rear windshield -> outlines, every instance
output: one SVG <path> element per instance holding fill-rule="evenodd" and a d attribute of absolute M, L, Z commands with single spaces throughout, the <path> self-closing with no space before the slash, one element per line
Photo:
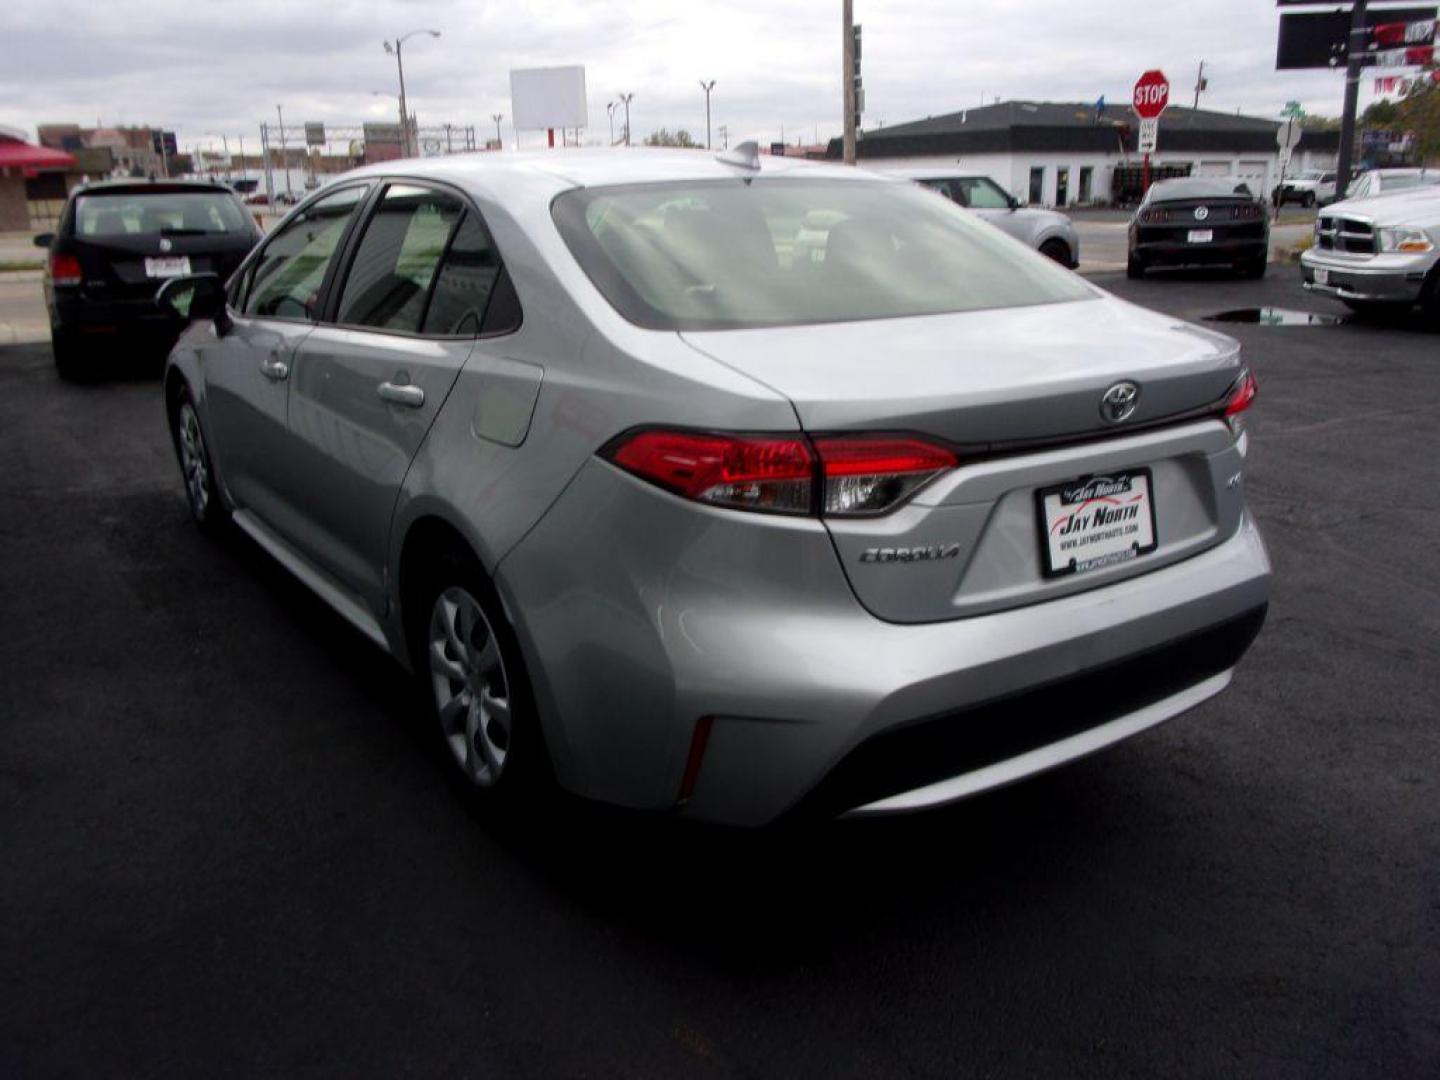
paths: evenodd
<path fill-rule="evenodd" d="M 83 194 L 76 200 L 75 233 L 83 237 L 110 237 L 144 235 L 248 234 L 251 228 L 244 211 L 234 196 L 224 192 L 127 192 Z"/>
<path fill-rule="evenodd" d="M 555 221 L 575 258 L 609 302 L 631 323 L 655 329 L 720 329 L 853 321 L 1035 305 L 1092 298 L 1095 294 L 1076 276 L 918 186 L 902 182 L 759 178 L 665 183 L 574 190 L 558 197 L 552 207 Z"/>
<path fill-rule="evenodd" d="M 1145 201 L 1152 202 L 1189 199 L 1251 197 L 1250 189 L 1244 183 L 1232 178 L 1215 178 L 1197 177 L 1167 180 L 1156 183 L 1150 188 Z"/>

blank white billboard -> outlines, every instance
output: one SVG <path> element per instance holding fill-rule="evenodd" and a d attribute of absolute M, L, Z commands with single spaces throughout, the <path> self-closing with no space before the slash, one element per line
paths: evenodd
<path fill-rule="evenodd" d="M 519 131 L 555 128 L 583 128 L 588 126 L 585 73 L 584 66 L 555 67 L 511 70 L 510 74 L 511 98 L 514 125 Z"/>

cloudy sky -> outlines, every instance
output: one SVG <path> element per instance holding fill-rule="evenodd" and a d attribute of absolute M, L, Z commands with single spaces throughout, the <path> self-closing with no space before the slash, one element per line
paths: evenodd
<path fill-rule="evenodd" d="M 659 127 L 685 128 L 703 139 L 705 121 L 700 79 L 714 79 L 713 124 L 728 126 L 730 137 L 829 139 L 840 127 L 840 0 L 505 0 L 110 0 L 2 0 L 0 15 L 0 124 L 32 130 L 42 122 L 164 125 L 178 130 L 182 147 L 219 145 L 218 133 L 258 140 L 259 125 L 283 103 L 287 125 L 317 119 L 336 125 L 394 118 L 396 85 L 395 65 L 381 41 L 423 26 L 443 31 L 441 39 L 415 38 L 405 48 L 407 92 L 422 124 L 471 124 L 493 133 L 492 113 L 504 113 L 505 142 L 511 143 L 508 71 L 518 67 L 582 64 L 587 68 L 590 138 L 607 136 L 606 104 L 620 91 L 633 92 L 632 123 L 636 140 Z M 854 0 L 856 22 L 863 24 L 867 125 L 890 124 L 976 105 L 994 98 L 1124 102 L 1139 71 L 1158 66 L 1172 79 L 1172 101 L 1189 104 L 1197 63 L 1204 58 L 1210 85 L 1204 106 L 1274 117 L 1288 99 L 1299 99 L 1311 113 L 1339 114 L 1343 78 L 1328 72 L 1273 71 L 1278 14 L 1269 0 Z M 522 142 L 537 146 L 544 136 L 522 133 Z"/>

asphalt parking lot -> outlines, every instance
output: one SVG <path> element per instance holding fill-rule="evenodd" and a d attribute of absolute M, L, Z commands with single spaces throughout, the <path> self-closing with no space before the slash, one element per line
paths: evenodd
<path fill-rule="evenodd" d="M 241 537 L 209 542 L 191 528 L 163 424 L 158 382 L 142 367 L 93 386 L 60 384 L 44 344 L 0 347 L 0 942 L 0 1075 L 1069 1076 L 1440 1076 L 1440 563 L 1440 334 L 1402 324 L 1302 328 L 1232 325 L 1260 378 L 1247 485 L 1278 575 L 1268 624 L 1226 696 L 1128 743 L 1040 779 L 925 816 L 755 835 L 705 832 L 564 803 L 534 822 L 498 823 L 467 812 L 447 786 L 397 670 Z M 1264 304 L 1343 312 L 1298 290 L 1293 268 L 1276 266 L 1262 284 L 1191 275 L 1097 279 L 1123 296 L 1187 318 Z"/>

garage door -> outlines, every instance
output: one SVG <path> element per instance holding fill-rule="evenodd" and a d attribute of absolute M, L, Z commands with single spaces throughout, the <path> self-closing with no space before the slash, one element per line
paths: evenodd
<path fill-rule="evenodd" d="M 1231 163 L 1227 161 L 1200 161 L 1197 175 L 1204 177 L 1229 176 L 1231 172 Z"/>
<path fill-rule="evenodd" d="M 1257 161 L 1241 161 L 1237 170 L 1237 182 L 1245 182 L 1253 194 L 1259 194 L 1266 191 L 1267 163 L 1262 160 Z"/>

